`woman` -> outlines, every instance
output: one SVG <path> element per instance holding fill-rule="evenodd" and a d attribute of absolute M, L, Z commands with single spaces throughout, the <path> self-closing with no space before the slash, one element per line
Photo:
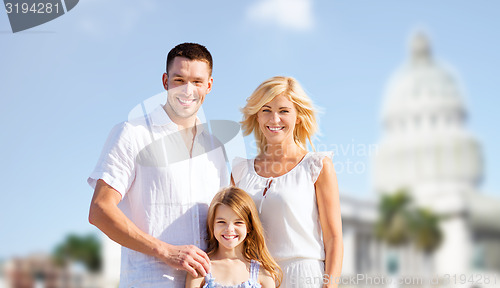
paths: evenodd
<path fill-rule="evenodd" d="M 295 79 L 288 77 L 274 77 L 261 84 L 247 100 L 246 106 L 242 109 L 243 115 L 242 127 L 245 135 L 254 133 L 258 148 L 258 156 L 254 159 L 234 159 L 232 175 L 232 183 L 248 192 L 256 203 L 266 234 L 266 240 L 270 251 L 283 271 L 282 287 L 336 287 L 341 270 L 343 251 L 341 219 L 337 180 L 331 158 L 333 152 L 307 152 L 306 140 L 312 145 L 311 138 L 318 128 L 312 102 Z"/>

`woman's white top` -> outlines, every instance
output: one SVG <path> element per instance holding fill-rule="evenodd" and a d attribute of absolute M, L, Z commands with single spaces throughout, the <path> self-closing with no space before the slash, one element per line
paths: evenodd
<path fill-rule="evenodd" d="M 314 259 L 324 261 L 325 254 L 317 205 L 316 194 L 314 185 L 323 167 L 323 157 L 333 158 L 333 152 L 308 152 L 300 162 L 291 170 L 285 174 L 278 177 L 265 178 L 257 174 L 254 167 L 255 159 L 236 158 L 233 162 L 232 176 L 237 187 L 241 188 L 251 195 L 255 202 L 266 234 L 266 243 L 273 257 L 279 262 L 299 258 Z M 266 196 L 262 194 L 267 187 Z"/>

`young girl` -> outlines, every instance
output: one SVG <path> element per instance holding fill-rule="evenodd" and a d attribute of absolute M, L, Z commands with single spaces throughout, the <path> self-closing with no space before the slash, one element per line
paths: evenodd
<path fill-rule="evenodd" d="M 194 288 L 214 288 L 219 287 L 228 288 L 279 287 L 282 275 L 281 270 L 271 256 L 265 244 L 262 225 L 258 217 L 258 213 L 253 200 L 246 192 L 239 188 L 233 187 L 227 187 L 216 194 L 211 203 L 207 217 L 208 246 L 207 253 L 211 260 L 211 272 L 204 277 L 194 278 L 188 273 L 185 287 Z"/>

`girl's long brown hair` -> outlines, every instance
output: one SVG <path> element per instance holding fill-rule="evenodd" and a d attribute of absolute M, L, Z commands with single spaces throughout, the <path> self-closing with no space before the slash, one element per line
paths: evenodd
<path fill-rule="evenodd" d="M 207 221 L 207 238 L 208 243 L 207 254 L 210 256 L 216 253 L 219 244 L 214 235 L 214 225 L 215 213 L 218 206 L 222 204 L 231 208 L 246 224 L 248 233 L 243 243 L 243 257 L 249 261 L 254 260 L 259 261 L 264 269 L 269 272 L 279 287 L 282 280 L 282 271 L 271 255 L 265 243 L 264 232 L 254 201 L 245 191 L 239 188 L 231 186 L 223 189 L 215 195 L 208 210 Z"/>

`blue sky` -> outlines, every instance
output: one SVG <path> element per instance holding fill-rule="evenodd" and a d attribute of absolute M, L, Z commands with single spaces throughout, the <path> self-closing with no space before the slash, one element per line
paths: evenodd
<path fill-rule="evenodd" d="M 214 1 L 175 1 L 85 0 L 65 15 L 45 24 L 23 32 L 11 34 L 6 13 L 0 13 L 0 72 L 2 140 L 0 146 L 2 152 L 1 180 L 3 184 L 0 214 L 0 259 L 40 251 L 48 251 L 69 232 L 80 233 L 97 232 L 87 221 L 88 206 L 93 192 L 85 181 L 95 164 L 108 133 L 114 124 L 127 119 L 127 115 L 138 103 L 162 91 L 161 76 L 164 70 L 166 53 L 180 42 L 197 42 L 206 45 L 214 57 L 214 88 L 207 98 L 203 108 L 208 119 L 240 120 L 239 109 L 251 93 L 263 80 L 278 74 L 296 77 L 323 112 L 320 117 L 322 135 L 316 142 L 328 146 L 375 145 L 380 137 L 379 115 L 385 87 L 390 77 L 408 57 L 408 41 L 415 29 L 423 29 L 430 38 L 435 58 L 453 68 L 463 88 L 464 100 L 468 109 L 467 127 L 482 144 L 484 159 L 484 180 L 480 190 L 500 197 L 500 160 L 498 124 L 500 120 L 498 76 L 500 41 L 496 28 L 500 27 L 499 4 L 493 1 L 323 1 L 301 0 Z M 341 192 L 366 197 L 371 195 L 369 157 L 347 152 L 336 157 L 339 163 L 354 162 L 365 168 L 358 173 L 338 172 Z"/>

